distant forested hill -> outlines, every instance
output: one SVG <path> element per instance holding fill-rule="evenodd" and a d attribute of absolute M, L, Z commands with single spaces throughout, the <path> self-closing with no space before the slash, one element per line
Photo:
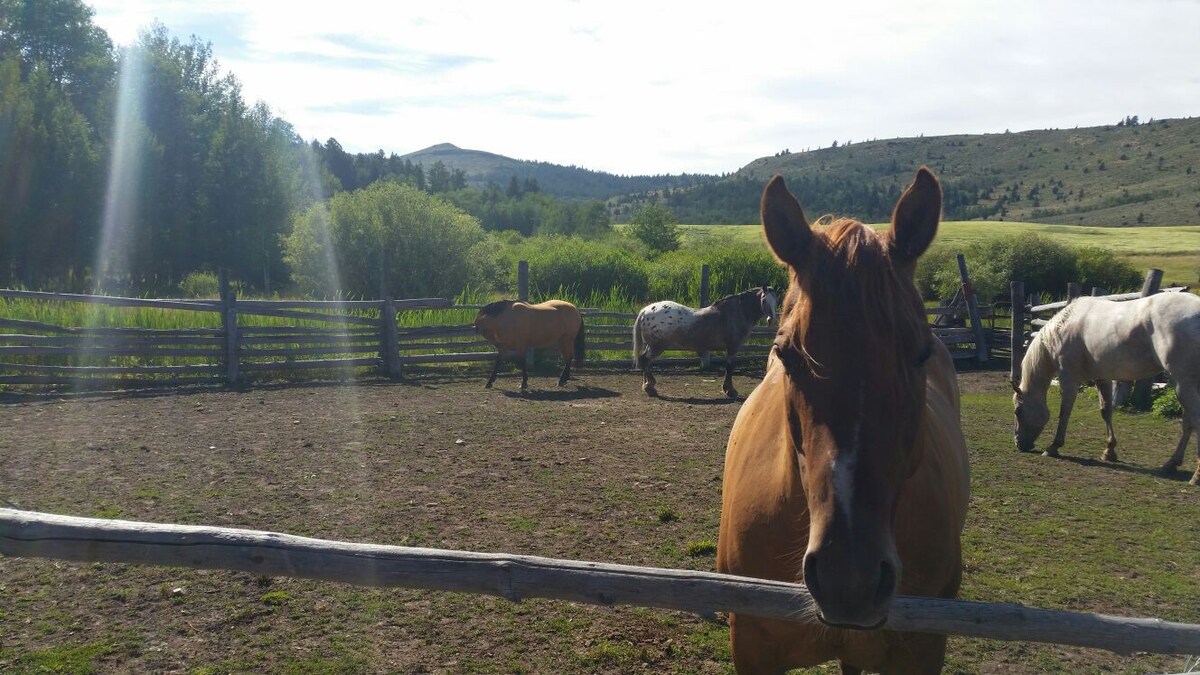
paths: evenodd
<path fill-rule="evenodd" d="M 642 176 L 622 176 L 571 166 L 564 166 L 546 162 L 519 160 L 483 151 L 463 149 L 449 143 L 442 143 L 419 151 L 403 155 L 401 159 L 422 166 L 427 173 L 440 161 L 450 171 L 459 170 L 464 172 L 467 185 L 484 188 L 490 183 L 504 190 L 514 178 L 522 185 L 527 181 L 534 181 L 542 192 L 565 198 L 606 199 L 621 194 L 674 189 L 701 184 L 715 180 L 715 176 L 696 174 Z"/>
<path fill-rule="evenodd" d="M 898 195 L 920 165 L 930 165 L 943 179 L 946 218 L 955 220 L 998 219 L 1052 223 L 1115 226 L 1140 224 L 1179 225 L 1200 223 L 1200 117 L 1142 122 L 1133 116 L 1110 126 L 989 134 L 910 138 L 839 144 L 823 149 L 758 158 L 728 177 L 692 187 L 627 195 L 609 201 L 615 220 L 623 220 L 642 203 L 663 203 L 673 210 L 683 223 L 756 223 L 762 185 L 775 173 L 782 174 L 812 216 L 828 213 L 845 214 L 871 221 L 886 221 Z"/>

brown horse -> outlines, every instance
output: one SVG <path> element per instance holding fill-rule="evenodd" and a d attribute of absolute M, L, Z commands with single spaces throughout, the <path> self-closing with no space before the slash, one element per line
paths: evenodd
<path fill-rule="evenodd" d="M 881 631 L 896 593 L 951 598 L 957 594 L 961 576 L 961 535 L 968 501 L 969 468 L 959 417 L 958 390 L 952 361 L 946 348 L 931 333 L 913 280 L 914 264 L 935 237 L 941 210 L 941 185 L 925 167 L 896 203 L 891 230 L 883 235 L 854 220 L 844 218 L 814 230 L 780 177 L 773 178 L 764 191 L 760 210 L 766 238 L 775 255 L 790 268 L 791 279 L 778 335 L 763 381 L 746 401 L 735 422 L 727 447 L 717 564 L 720 572 L 807 584 L 820 623 L 800 623 L 733 614 L 729 618 L 733 656 L 738 673 L 777 673 L 838 658 L 843 672 L 937 673 L 944 663 L 945 636 Z"/>
<path fill-rule="evenodd" d="M 526 356 L 529 349 L 557 347 L 564 360 L 564 367 L 557 386 L 564 386 L 570 376 L 572 359 L 576 360 L 576 365 L 581 365 L 584 355 L 584 324 L 576 306 L 566 301 L 552 300 L 537 304 L 511 300 L 501 300 L 484 305 L 478 312 L 474 320 L 475 331 L 495 345 L 498 351 L 494 366 L 485 386 L 491 388 L 497 376 L 498 370 L 505 355 L 514 355 L 520 365 L 522 375 L 521 390 L 526 390 L 528 378 L 526 363 Z"/>

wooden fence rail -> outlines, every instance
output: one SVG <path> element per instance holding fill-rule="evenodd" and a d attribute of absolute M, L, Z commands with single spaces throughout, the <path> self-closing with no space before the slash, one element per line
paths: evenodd
<path fill-rule="evenodd" d="M 350 543 L 253 530 L 83 518 L 0 508 L 0 555 L 91 562 L 112 562 L 237 571 L 268 576 L 286 576 L 378 587 L 400 587 L 497 595 L 516 602 L 533 596 L 602 605 L 622 604 L 684 611 L 707 616 L 720 611 L 791 620 L 813 620 L 813 601 L 803 585 L 696 571 L 653 568 L 527 556 Z M 1165 621 L 1057 611 L 1014 605 L 912 597 L 897 597 L 884 629 L 1061 644 L 1101 649 L 1125 655 L 1135 651 L 1171 654 L 1200 654 L 1200 626 Z"/>

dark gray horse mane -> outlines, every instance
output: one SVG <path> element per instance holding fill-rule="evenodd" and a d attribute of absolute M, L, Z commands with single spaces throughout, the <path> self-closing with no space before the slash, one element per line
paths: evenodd
<path fill-rule="evenodd" d="M 775 292 L 770 286 L 763 286 L 723 297 L 712 304 L 713 308 L 724 311 L 735 306 L 740 308 L 744 317 L 751 324 L 755 324 L 763 315 L 762 300 L 767 291 Z"/>
<path fill-rule="evenodd" d="M 479 313 L 484 316 L 495 316 L 500 314 L 511 307 L 516 301 L 509 299 L 505 299 L 485 304 L 479 311 Z"/>

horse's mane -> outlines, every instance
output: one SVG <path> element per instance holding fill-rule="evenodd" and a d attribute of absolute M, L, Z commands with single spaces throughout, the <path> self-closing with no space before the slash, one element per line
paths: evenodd
<path fill-rule="evenodd" d="M 904 340 L 918 341 L 929 331 L 919 297 L 910 278 L 897 270 L 889 251 L 890 239 L 852 218 L 832 219 L 826 216 L 812 228 L 811 254 L 804 269 L 792 271 L 792 281 L 783 302 L 784 325 L 780 331 L 813 366 L 813 361 L 802 343 L 804 330 L 816 309 L 822 310 L 821 319 L 853 322 L 847 329 L 877 335 L 898 335 Z"/>
<path fill-rule="evenodd" d="M 517 301 L 509 299 L 505 299 L 503 300 L 495 301 L 487 304 L 480 308 L 479 313 L 484 316 L 495 316 L 500 314 L 511 307 Z"/>
<path fill-rule="evenodd" d="M 1079 297 L 1070 301 L 1043 326 L 1034 336 L 1030 343 L 1022 362 L 1022 369 L 1020 385 L 1024 390 L 1031 390 L 1035 384 L 1032 380 L 1039 380 L 1036 386 L 1040 386 L 1040 381 L 1045 380 L 1047 384 L 1057 368 L 1056 356 L 1062 347 L 1062 333 L 1064 326 L 1072 320 L 1079 303 Z"/>

